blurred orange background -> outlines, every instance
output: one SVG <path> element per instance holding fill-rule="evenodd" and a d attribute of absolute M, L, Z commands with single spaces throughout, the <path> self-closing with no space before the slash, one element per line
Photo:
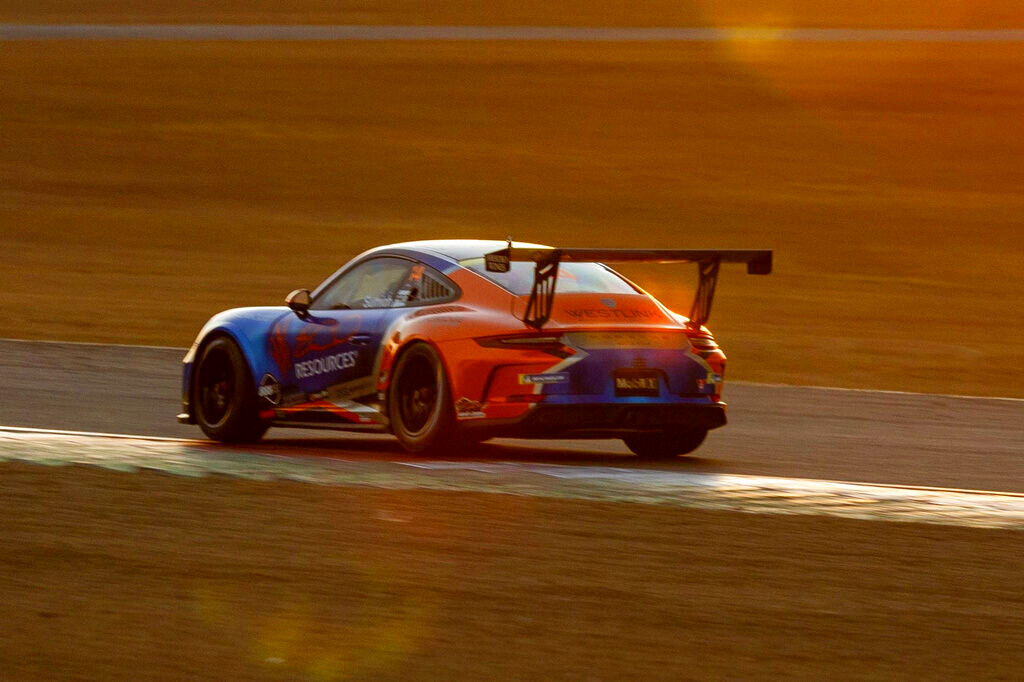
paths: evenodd
<path fill-rule="evenodd" d="M 231 306 L 278 303 L 293 287 L 314 285 L 363 248 L 413 238 L 506 237 L 564 245 L 775 248 L 777 271 L 765 279 L 724 271 L 711 325 L 730 356 L 731 379 L 1024 397 L 1023 165 L 1024 43 L 564 43 L 488 42 L 358 43 L 57 41 L 6 43 L 0 55 L 0 259 L 0 336 L 186 345 L 208 315 Z M 626 3 L 448 3 L 411 10 L 405 3 L 379 4 L 370 9 L 324 2 L 117 3 L 5 2 L 0 2 L 0 21 L 245 22 L 921 27 L 1016 27 L 1024 14 L 1014 3 L 780 3 L 728 2 L 648 4 L 639 12 Z M 684 312 L 693 286 L 689 267 L 628 268 L 629 275 Z"/>

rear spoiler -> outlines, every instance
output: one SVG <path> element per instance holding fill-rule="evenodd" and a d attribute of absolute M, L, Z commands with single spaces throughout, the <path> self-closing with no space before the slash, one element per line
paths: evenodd
<path fill-rule="evenodd" d="M 654 249 L 549 248 L 535 247 L 514 247 L 510 243 L 509 247 L 484 255 L 486 270 L 492 272 L 509 272 L 512 261 L 531 261 L 535 263 L 534 280 L 523 319 L 527 325 L 539 329 L 549 320 L 553 303 L 559 262 L 648 263 L 697 263 L 699 272 L 699 284 L 689 316 L 690 323 L 698 327 L 706 322 L 709 316 L 719 270 L 720 263 L 746 263 L 748 274 L 765 275 L 772 272 L 773 250 L 706 250 Z"/>

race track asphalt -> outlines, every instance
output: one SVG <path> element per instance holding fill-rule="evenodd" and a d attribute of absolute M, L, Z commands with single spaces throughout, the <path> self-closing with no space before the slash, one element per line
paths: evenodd
<path fill-rule="evenodd" d="M 730 425 L 713 433 L 695 456 L 667 463 L 643 464 L 635 461 L 620 441 L 558 442 L 495 440 L 458 455 L 477 459 L 664 468 L 694 472 L 719 472 L 1022 492 L 1024 484 L 1024 401 L 767 385 L 733 382 L 725 388 L 730 407 Z M 187 438 L 202 437 L 197 427 L 176 424 L 181 349 L 2 340 L 0 344 L 0 425 Z M 278 429 L 269 431 L 268 438 L 346 458 L 406 458 L 392 437 Z"/>

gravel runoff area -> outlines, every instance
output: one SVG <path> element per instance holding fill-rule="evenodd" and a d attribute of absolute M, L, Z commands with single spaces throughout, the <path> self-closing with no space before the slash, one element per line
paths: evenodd
<path fill-rule="evenodd" d="M 1024 665 L 1024 534 L 1018 531 L 674 508 L 667 506 L 429 490 L 393 490 L 213 476 L 193 478 L 150 471 L 127 473 L 80 466 L 56 467 L 0 462 L 0 623 L 0 655 L 6 680 L 139 678 L 143 679 L 366 680 L 453 679 L 1014 679 Z"/>

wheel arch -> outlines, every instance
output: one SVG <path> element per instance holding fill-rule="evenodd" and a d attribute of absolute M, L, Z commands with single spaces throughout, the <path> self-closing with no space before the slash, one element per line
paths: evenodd
<path fill-rule="evenodd" d="M 378 376 L 378 388 L 385 393 L 385 402 L 383 406 L 385 413 L 390 413 L 394 374 L 394 370 L 402 356 L 411 348 L 418 344 L 430 346 L 437 354 L 440 359 L 443 373 L 450 389 L 452 385 L 451 373 L 449 365 L 442 350 L 438 344 L 429 338 L 417 335 L 406 339 L 391 353 L 388 361 L 386 381 L 382 381 Z M 454 400 L 453 393 L 450 399 L 452 409 L 454 409 Z"/>
<path fill-rule="evenodd" d="M 206 347 L 213 341 L 219 338 L 226 338 L 232 341 L 239 349 L 249 370 L 251 380 L 255 382 L 257 369 L 254 363 L 254 353 L 251 347 L 251 340 L 239 330 L 225 324 L 204 330 L 194 343 L 185 360 L 186 367 L 184 384 L 182 388 L 182 394 L 183 402 L 186 406 L 186 413 L 191 419 L 195 419 L 194 408 L 194 392 L 196 372 L 196 365 Z"/>

